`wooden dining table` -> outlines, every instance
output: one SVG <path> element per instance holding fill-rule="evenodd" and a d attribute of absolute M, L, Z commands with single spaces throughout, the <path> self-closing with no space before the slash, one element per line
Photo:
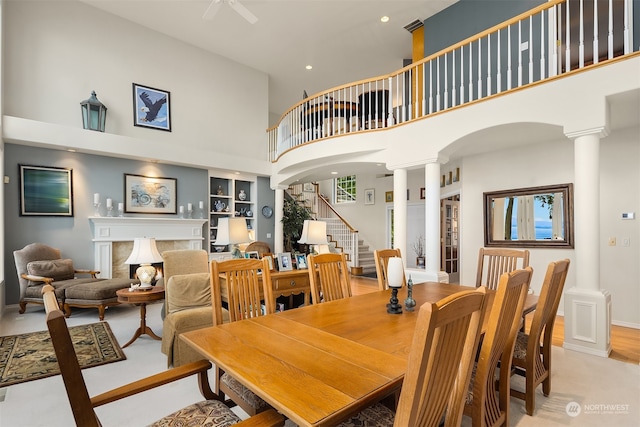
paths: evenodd
<path fill-rule="evenodd" d="M 413 286 L 413 297 L 417 302 L 416 311 L 410 312 L 405 310 L 400 314 L 390 314 L 385 310 L 392 291 L 379 291 L 347 298 L 183 333 L 181 338 L 206 358 L 231 375 L 281 413 L 300 426 L 332 426 L 400 389 L 405 374 L 419 307 L 424 302 L 435 302 L 453 293 L 476 288 L 433 282 Z M 537 302 L 537 297 L 528 295 L 524 311 L 531 311 Z M 401 303 L 406 297 L 407 291 L 405 287 L 397 294 Z"/>

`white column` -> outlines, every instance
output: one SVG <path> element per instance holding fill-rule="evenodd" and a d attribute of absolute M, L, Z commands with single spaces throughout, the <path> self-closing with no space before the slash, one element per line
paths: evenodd
<path fill-rule="evenodd" d="M 577 214 L 574 219 L 575 241 L 579 243 L 575 246 L 575 261 L 571 267 L 576 276 L 576 286 L 566 290 L 564 299 L 565 311 L 565 334 L 564 347 L 569 349 L 606 357 L 611 352 L 610 333 L 611 296 L 606 290 L 602 290 L 600 284 L 600 177 L 599 154 L 600 138 L 608 135 L 604 129 L 594 129 L 566 135 L 574 140 L 574 210 Z"/>
<path fill-rule="evenodd" d="M 407 169 L 395 169 L 394 171 L 394 225 L 393 244 L 394 248 L 400 248 L 406 268 L 406 260 L 408 255 L 407 250 L 407 173 Z"/>
<path fill-rule="evenodd" d="M 440 258 L 441 241 L 440 222 L 440 162 L 433 162 L 425 165 L 425 244 L 426 266 L 426 272 L 437 277 L 440 270 L 441 259 Z"/>
<path fill-rule="evenodd" d="M 284 199 L 284 188 L 276 188 L 275 191 L 274 223 L 274 253 L 282 253 L 284 249 L 284 244 L 283 225 L 282 221 L 283 217 Z"/>

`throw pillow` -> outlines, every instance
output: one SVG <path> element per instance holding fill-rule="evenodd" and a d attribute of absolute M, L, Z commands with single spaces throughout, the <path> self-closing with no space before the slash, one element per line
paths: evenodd
<path fill-rule="evenodd" d="M 27 273 L 30 275 L 40 276 L 53 278 L 55 281 L 72 279 L 75 277 L 75 273 L 72 259 L 55 259 L 57 260 L 32 261 L 27 264 Z"/>

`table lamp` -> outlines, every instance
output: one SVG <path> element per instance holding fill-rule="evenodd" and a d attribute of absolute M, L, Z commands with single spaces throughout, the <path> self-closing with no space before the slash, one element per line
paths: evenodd
<path fill-rule="evenodd" d="M 156 274 L 156 268 L 150 264 L 155 263 L 162 262 L 163 258 L 157 250 L 155 238 L 135 238 L 132 252 L 124 264 L 137 264 L 141 265 L 136 269 L 136 274 L 141 283 L 142 288 L 152 286 L 151 283 Z"/>
<path fill-rule="evenodd" d="M 327 223 L 323 221 L 311 220 L 305 220 L 304 222 L 300 240 L 297 242 L 300 243 L 310 245 L 315 245 L 314 253 L 330 253 L 327 237 L 326 226 L 327 228 Z"/>
<path fill-rule="evenodd" d="M 213 244 L 222 246 L 227 245 L 232 245 L 232 250 L 231 250 L 233 258 L 242 258 L 242 255 L 238 246 L 239 243 L 244 243 L 250 241 L 246 220 L 243 218 L 220 218 L 218 220 L 216 241 Z"/>
<path fill-rule="evenodd" d="M 393 314 L 398 314 L 402 313 L 402 307 L 399 303 L 397 295 L 398 295 L 398 289 L 402 286 L 404 275 L 404 268 L 402 260 L 400 257 L 392 257 L 388 259 L 387 270 L 387 279 L 389 287 L 392 289 L 392 294 L 389 305 L 387 303 L 387 312 Z"/>

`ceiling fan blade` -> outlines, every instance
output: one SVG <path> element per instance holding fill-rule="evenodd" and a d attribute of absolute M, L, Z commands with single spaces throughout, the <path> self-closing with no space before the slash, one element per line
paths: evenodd
<path fill-rule="evenodd" d="M 229 6 L 235 10 L 239 14 L 249 22 L 249 23 L 254 24 L 258 21 L 258 18 L 250 11 L 243 5 L 237 0 L 228 0 Z"/>
<path fill-rule="evenodd" d="M 209 6 L 203 15 L 202 19 L 207 20 L 213 20 L 213 19 L 219 10 L 222 4 L 222 0 L 212 0 Z"/>

